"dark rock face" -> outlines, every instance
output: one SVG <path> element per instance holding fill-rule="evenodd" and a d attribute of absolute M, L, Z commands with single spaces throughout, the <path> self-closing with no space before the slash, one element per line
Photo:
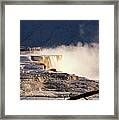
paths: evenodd
<path fill-rule="evenodd" d="M 83 44 L 87 43 L 91 43 L 95 42 L 99 43 L 99 21 L 97 20 L 21 20 L 20 23 L 21 31 L 20 38 L 21 46 L 32 47 L 36 46 L 39 47 L 55 47 L 63 45 L 67 46 L 70 45 L 77 45 L 78 42 L 82 42 Z M 21 51 L 22 49 L 24 50 L 26 48 L 22 48 Z M 59 39 L 60 37 L 60 41 Z"/>
<path fill-rule="evenodd" d="M 75 75 L 71 75 L 66 73 L 54 73 L 44 72 L 46 73 L 41 73 L 33 75 L 30 75 L 30 80 L 28 73 L 26 78 L 26 75 L 27 74 L 22 74 L 20 86 L 21 87 L 20 91 L 21 89 L 20 95 L 21 93 L 21 98 L 27 99 L 26 98 L 30 97 L 31 100 L 34 96 L 37 97 L 41 97 L 58 98 L 67 98 L 75 96 L 82 94 L 84 94 L 91 91 L 98 91 L 99 89 L 99 83 L 98 81 L 90 80 L 84 77 L 79 77 Z M 93 99 L 97 98 L 98 100 L 99 95 L 97 94 L 95 95 L 92 96 L 94 97 L 88 97 L 85 99 Z M 24 75 L 25 77 L 23 77 Z M 28 80 L 27 78 L 28 76 Z"/>

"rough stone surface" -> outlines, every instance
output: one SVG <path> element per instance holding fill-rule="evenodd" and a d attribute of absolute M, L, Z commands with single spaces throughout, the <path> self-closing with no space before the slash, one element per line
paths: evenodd
<path fill-rule="evenodd" d="M 65 73 L 52 73 L 46 72 L 42 73 L 42 72 L 37 74 L 31 75 L 33 74 L 28 74 L 22 73 L 22 75 L 20 83 L 20 93 L 21 99 L 36 99 L 33 97 L 39 97 L 39 99 L 43 97 L 47 99 L 50 98 L 55 98 L 53 99 L 61 98 L 66 99 L 64 98 L 69 98 L 70 96 L 74 96 L 82 94 L 87 92 L 99 90 L 99 83 L 98 81 L 90 80 L 84 77 L 79 77 L 73 74 L 74 75 L 72 75 Z M 98 99 L 99 97 L 99 95 L 98 94 L 87 97 L 86 99 L 90 99 L 90 100 L 94 99 Z"/>

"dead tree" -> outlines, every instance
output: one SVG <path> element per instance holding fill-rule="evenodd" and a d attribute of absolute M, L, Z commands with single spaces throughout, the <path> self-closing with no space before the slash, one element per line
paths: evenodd
<path fill-rule="evenodd" d="M 70 96 L 70 98 L 66 100 L 76 100 L 81 98 L 85 98 L 91 96 L 95 94 L 98 94 L 99 92 L 99 90 L 95 91 L 86 92 L 86 93 L 75 96 Z"/>

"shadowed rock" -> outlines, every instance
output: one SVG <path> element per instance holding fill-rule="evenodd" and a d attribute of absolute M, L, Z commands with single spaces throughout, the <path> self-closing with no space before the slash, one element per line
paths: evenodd
<path fill-rule="evenodd" d="M 85 98 L 86 100 L 86 97 L 91 96 L 95 94 L 98 94 L 99 92 L 99 90 L 95 91 L 92 91 L 82 94 L 75 96 L 70 97 L 68 100 L 76 100 L 81 98 Z"/>

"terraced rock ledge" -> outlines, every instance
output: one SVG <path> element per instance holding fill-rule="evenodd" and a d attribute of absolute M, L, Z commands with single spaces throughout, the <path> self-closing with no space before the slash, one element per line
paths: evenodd
<path fill-rule="evenodd" d="M 60 100 L 64 99 L 69 100 L 75 100 L 79 99 L 92 100 L 99 99 L 99 82 L 96 80 L 90 80 L 84 77 L 80 77 L 73 74 L 62 73 L 54 72 L 40 72 L 42 73 L 31 74 L 25 73 L 21 73 L 20 82 L 20 99 L 23 100 Z"/>

